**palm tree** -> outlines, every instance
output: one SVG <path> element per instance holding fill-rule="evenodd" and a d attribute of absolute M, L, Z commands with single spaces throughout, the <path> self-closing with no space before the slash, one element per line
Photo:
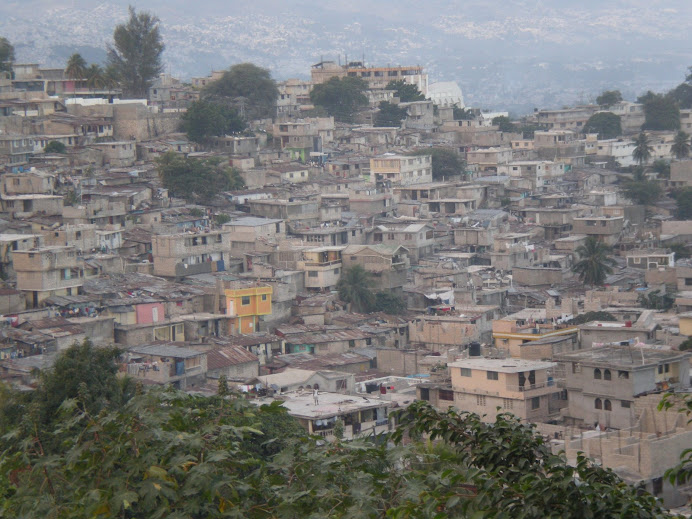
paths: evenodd
<path fill-rule="evenodd" d="M 676 134 L 671 150 L 675 157 L 680 160 L 689 156 L 690 152 L 690 136 L 686 133 L 681 130 Z"/>
<path fill-rule="evenodd" d="M 640 166 L 644 163 L 648 161 L 651 156 L 652 148 L 649 144 L 648 138 L 644 132 L 641 132 L 635 141 L 635 148 L 632 154 L 633 158 L 638 162 Z"/>
<path fill-rule="evenodd" d="M 589 236 L 583 245 L 579 246 L 575 251 L 581 259 L 572 267 L 572 271 L 579 274 L 579 279 L 584 283 L 592 286 L 599 285 L 603 285 L 607 276 L 613 273 L 613 266 L 617 263 L 608 255 L 612 252 L 612 248 L 600 242 L 593 236 Z"/>
<path fill-rule="evenodd" d="M 115 67 L 108 65 L 103 72 L 104 88 L 111 90 L 117 88 L 119 84 L 119 80 L 118 73 Z"/>
<path fill-rule="evenodd" d="M 69 57 L 65 70 L 65 73 L 69 79 L 74 79 L 79 80 L 84 79 L 86 73 L 87 67 L 87 63 L 81 55 L 76 53 Z"/>
<path fill-rule="evenodd" d="M 337 284 L 337 288 L 340 299 L 345 302 L 350 303 L 353 311 L 360 312 L 367 312 L 373 307 L 375 300 L 375 296 L 371 289 L 372 281 L 371 283 L 370 274 L 359 265 L 356 265 L 344 271 Z"/>
<path fill-rule="evenodd" d="M 103 69 L 97 64 L 91 64 L 85 73 L 86 83 L 87 87 L 93 90 L 103 88 L 105 84 L 104 75 Z"/>

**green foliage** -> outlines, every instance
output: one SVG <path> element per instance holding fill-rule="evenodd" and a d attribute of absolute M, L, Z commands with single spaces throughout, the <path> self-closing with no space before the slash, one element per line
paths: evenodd
<path fill-rule="evenodd" d="M 626 181 L 623 185 L 623 192 L 628 199 L 632 200 L 635 204 L 648 205 L 655 203 L 661 195 L 661 188 L 657 182 L 648 180 L 644 173 L 643 167 L 639 166 L 634 171 L 633 179 Z"/>
<path fill-rule="evenodd" d="M 692 350 L 692 337 L 689 337 L 679 345 L 678 349 L 681 351 L 685 351 Z"/>
<path fill-rule="evenodd" d="M 237 169 L 224 166 L 218 158 L 202 159 L 187 158 L 172 152 L 168 152 L 160 157 L 157 161 L 159 175 L 166 189 L 174 196 L 183 198 L 189 202 L 196 202 L 207 203 L 216 195 L 224 191 L 244 188 L 244 183 Z"/>
<path fill-rule="evenodd" d="M 325 108 L 330 115 L 340 122 L 353 122 L 356 114 L 369 103 L 365 93 L 367 89 L 367 84 L 362 79 L 355 77 L 349 77 L 341 78 L 333 77 L 329 81 L 314 86 L 310 94 L 313 104 Z"/>
<path fill-rule="evenodd" d="M 33 436 L 30 417 L 1 440 L 4 448 L 0 473 L 10 475 L 0 480 L 3 499 L 0 503 L 2 517 L 119 518 L 263 519 L 278 518 L 361 518 L 440 519 L 449 517 L 498 518 L 566 518 L 635 517 L 641 519 L 661 519 L 668 516 L 654 497 L 626 484 L 615 475 L 579 455 L 575 466 L 569 466 L 563 456 L 554 454 L 534 430 L 509 414 L 499 414 L 495 423 L 484 423 L 478 415 L 452 410 L 440 413 L 424 402 L 416 402 L 400 413 L 400 427 L 388 437 L 325 444 L 295 432 L 296 424 L 279 405 L 254 407 L 244 399 L 194 396 L 173 390 L 154 389 L 136 396 L 121 408 L 96 415 L 81 410 L 79 399 L 65 404 L 78 410 L 75 418 L 60 420 L 60 426 L 71 431 L 57 453 L 46 456 Z M 257 445 L 275 446 L 270 452 L 257 451 Z"/>
<path fill-rule="evenodd" d="M 672 485 L 679 486 L 685 485 L 692 480 L 692 448 L 687 448 L 682 452 L 679 465 L 669 470 L 665 473 L 665 477 Z M 664 409 L 668 410 L 674 408 L 680 413 L 684 414 L 689 418 L 692 414 L 692 397 L 689 393 L 685 394 L 679 394 L 667 393 L 657 407 L 659 410 Z M 679 349 L 683 351 L 689 349 L 692 344 L 691 337 L 681 344 Z M 692 423 L 692 419 L 688 419 L 688 423 Z"/>
<path fill-rule="evenodd" d="M 239 116 L 236 110 L 228 106 L 204 100 L 200 100 L 192 103 L 182 117 L 181 128 L 187 135 L 190 140 L 197 143 L 204 144 L 208 143 L 211 137 L 226 135 L 242 131 L 246 128 L 246 124 Z"/>
<path fill-rule="evenodd" d="M 678 130 L 680 127 L 680 113 L 677 103 L 670 97 L 649 92 L 643 97 L 644 103 L 645 121 L 642 127 L 643 130 L 666 131 Z"/>
<path fill-rule="evenodd" d="M 453 120 L 472 120 L 476 118 L 476 115 L 473 110 L 464 108 L 459 108 L 456 104 L 453 108 Z"/>
<path fill-rule="evenodd" d="M 600 94 L 596 99 L 597 104 L 602 106 L 609 107 L 622 101 L 623 100 L 621 92 L 618 90 L 613 90 L 611 91 L 605 91 Z"/>
<path fill-rule="evenodd" d="M 62 154 L 66 153 L 66 148 L 65 144 L 59 141 L 53 141 L 48 142 L 44 148 L 44 153 L 53 153 Z"/>
<path fill-rule="evenodd" d="M 224 104 L 235 108 L 243 119 L 251 120 L 274 117 L 275 112 L 275 103 L 279 93 L 275 82 L 272 78 L 269 70 L 259 67 L 251 63 L 240 63 L 229 68 L 220 79 L 207 85 L 202 93 L 204 98 Z"/>
<path fill-rule="evenodd" d="M 654 290 L 645 295 L 641 294 L 638 298 L 638 301 L 641 306 L 647 309 L 668 311 L 674 305 L 674 298 L 667 294 L 661 294 L 659 290 Z"/>
<path fill-rule="evenodd" d="M 375 296 L 375 300 L 372 311 L 384 312 L 388 314 L 397 315 L 406 311 L 406 304 L 400 296 L 388 291 L 378 291 Z"/>
<path fill-rule="evenodd" d="M 584 324 L 595 321 L 609 322 L 613 322 L 617 320 L 613 315 L 608 312 L 602 311 L 592 311 L 581 314 L 570 320 L 567 324 L 574 325 L 579 325 Z"/>
<path fill-rule="evenodd" d="M 70 190 L 65 194 L 64 199 L 64 205 L 67 206 L 75 206 L 79 202 L 79 198 L 75 191 L 76 190 Z"/>
<path fill-rule="evenodd" d="M 461 175 L 464 170 L 464 163 L 458 153 L 454 150 L 450 148 L 444 148 L 439 147 L 435 148 L 427 148 L 414 151 L 411 155 L 432 155 L 432 171 L 433 179 L 438 180 L 447 179 Z"/>
<path fill-rule="evenodd" d="M 378 127 L 400 127 L 402 120 L 406 118 L 407 114 L 407 110 L 399 107 L 398 105 L 383 101 L 379 105 L 379 111 L 375 114 L 373 124 Z"/>
<path fill-rule="evenodd" d="M 124 96 L 132 98 L 145 98 L 154 80 L 163 70 L 161 58 L 164 48 L 164 44 L 160 33 L 159 18 L 150 13 L 146 12 L 137 13 L 134 7 L 130 6 L 129 11 L 130 16 L 127 23 L 117 25 L 113 33 L 114 46 L 108 48 L 108 64 L 113 73 L 117 74 Z"/>
<path fill-rule="evenodd" d="M 499 126 L 499 131 L 504 132 L 515 132 L 516 128 L 509 118 L 505 116 L 499 116 L 492 119 L 492 126 Z"/>
<path fill-rule="evenodd" d="M 344 436 L 344 429 L 345 431 L 344 423 L 341 419 L 337 419 L 334 424 L 333 430 L 333 434 L 336 439 L 338 440 L 342 440 Z"/>
<path fill-rule="evenodd" d="M 671 151 L 678 160 L 686 158 L 690 155 L 690 135 L 685 132 L 681 130 L 676 135 L 672 146 Z"/>
<path fill-rule="evenodd" d="M 87 88 L 94 90 L 100 89 L 106 87 L 106 82 L 105 73 L 103 69 L 100 65 L 96 64 L 91 64 L 86 70 L 85 74 L 86 84 Z"/>
<path fill-rule="evenodd" d="M 400 102 L 409 102 L 425 100 L 425 96 L 421 93 L 416 85 L 407 83 L 403 80 L 399 80 L 395 81 L 390 81 L 385 88 L 387 90 L 396 90 L 395 96 L 399 98 Z"/>
<path fill-rule="evenodd" d="M 536 131 L 541 131 L 547 128 L 543 125 L 533 124 L 529 124 L 523 123 L 518 127 L 517 132 L 522 133 L 523 139 L 533 139 Z"/>
<path fill-rule="evenodd" d="M 65 73 L 68 78 L 73 79 L 80 80 L 85 78 L 87 67 L 87 63 L 85 59 L 78 53 L 73 53 L 68 59 L 65 70 Z"/>
<path fill-rule="evenodd" d="M 679 243 L 674 243 L 669 246 L 671 252 L 675 253 L 675 258 L 676 260 L 689 258 L 692 254 L 692 253 L 686 243 L 677 242 Z"/>
<path fill-rule="evenodd" d="M 680 220 L 685 220 L 692 219 L 692 187 L 685 187 L 680 189 L 674 190 L 671 194 L 675 200 L 677 205 L 675 213 L 676 218 Z"/>
<path fill-rule="evenodd" d="M 667 160 L 663 159 L 657 159 L 653 162 L 652 167 L 653 171 L 657 173 L 659 178 L 670 178 L 670 164 Z"/>
<path fill-rule="evenodd" d="M 650 158 L 653 150 L 649 143 L 647 135 L 642 131 L 634 141 L 635 147 L 632 154 L 634 160 L 638 162 L 640 166 L 647 162 Z"/>
<path fill-rule="evenodd" d="M 684 109 L 688 109 L 692 108 L 692 86 L 688 83 L 682 83 L 668 93 L 667 96 L 677 104 L 679 108 Z"/>
<path fill-rule="evenodd" d="M 579 246 L 575 251 L 580 258 L 578 262 L 573 265 L 572 271 L 578 274 L 580 281 L 588 285 L 603 285 L 607 276 L 613 273 L 613 266 L 617 263 L 609 256 L 613 250 L 608 246 L 600 242 L 594 236 L 589 236 L 583 245 Z"/>
<path fill-rule="evenodd" d="M 217 214 L 215 218 L 217 225 L 223 225 L 231 221 L 231 217 L 229 215 L 225 214 Z"/>
<path fill-rule="evenodd" d="M 343 301 L 351 304 L 352 311 L 357 312 L 368 312 L 372 307 L 375 301 L 375 296 L 371 289 L 371 275 L 359 265 L 356 265 L 344 271 L 337 284 L 339 298 Z"/>
<path fill-rule="evenodd" d="M 610 139 L 622 135 L 621 120 L 619 116 L 610 112 L 600 112 L 591 116 L 586 123 L 583 129 L 583 133 L 598 133 L 598 139 Z"/>
<path fill-rule="evenodd" d="M 15 59 L 15 55 L 14 48 L 8 39 L 0 36 L 0 72 L 11 72 L 13 63 Z"/>

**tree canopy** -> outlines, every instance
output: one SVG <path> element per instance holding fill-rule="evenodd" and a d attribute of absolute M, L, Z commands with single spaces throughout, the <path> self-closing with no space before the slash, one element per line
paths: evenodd
<path fill-rule="evenodd" d="M 609 107 L 622 101 L 623 99 L 621 92 L 618 90 L 613 90 L 611 91 L 605 91 L 600 94 L 596 99 L 597 104 L 602 106 Z"/>
<path fill-rule="evenodd" d="M 405 301 L 399 296 L 392 292 L 386 291 L 378 291 L 376 294 L 375 301 L 372 308 L 372 311 L 376 311 L 394 315 L 400 314 L 406 311 L 407 307 Z"/>
<path fill-rule="evenodd" d="M 453 116 L 454 120 L 472 120 L 476 118 L 476 115 L 473 110 L 465 108 L 461 108 L 455 105 L 453 108 Z"/>
<path fill-rule="evenodd" d="M 250 63 L 241 63 L 232 66 L 216 81 L 209 83 L 202 92 L 202 96 L 207 100 L 230 106 L 236 109 L 242 119 L 251 120 L 274 117 L 275 113 L 275 104 L 279 93 L 275 82 L 272 78 L 269 70 Z"/>
<path fill-rule="evenodd" d="M 375 295 L 371 288 L 371 275 L 361 265 L 354 265 L 343 272 L 338 282 L 337 287 L 339 298 L 343 301 L 351 304 L 352 311 L 357 312 L 369 312 L 375 301 Z"/>
<path fill-rule="evenodd" d="M 681 130 L 676 134 L 671 150 L 671 151 L 677 159 L 683 159 L 688 157 L 690 153 L 690 135 L 685 132 Z"/>
<path fill-rule="evenodd" d="M 464 163 L 459 154 L 451 148 L 444 148 L 439 147 L 435 148 L 418 149 L 410 154 L 414 155 L 432 155 L 432 174 L 434 180 L 440 180 L 444 178 L 449 178 L 461 175 L 464 171 Z"/>
<path fill-rule="evenodd" d="M 584 244 L 579 246 L 575 251 L 579 258 L 579 261 L 573 265 L 572 270 L 579 275 L 579 280 L 590 286 L 603 285 L 607 276 L 613 273 L 613 267 L 616 263 L 610 255 L 612 251 L 610 247 L 600 242 L 593 236 L 588 236 Z"/>
<path fill-rule="evenodd" d="M 58 421 L 56 435 L 64 439 L 59 449 L 46 454 L 35 438 L 31 414 L 26 416 L 1 440 L 4 454 L 0 462 L 2 470 L 0 510 L 5 517 L 116 518 L 266 519 L 283 517 L 436 519 L 446 517 L 507 518 L 511 517 L 576 519 L 603 517 L 635 517 L 639 519 L 663 519 L 667 514 L 653 496 L 627 485 L 611 471 L 601 468 L 580 455 L 573 467 L 560 455 L 552 454 L 550 447 L 530 426 L 521 423 L 509 413 L 498 415 L 495 423 L 484 423 L 478 415 L 453 410 L 438 412 L 425 402 L 415 402 L 398 416 L 400 424 L 391 435 L 330 443 L 301 435 L 280 404 L 257 406 L 234 396 L 198 396 L 171 389 L 156 388 L 139 394 L 121 407 L 93 413 L 84 408 L 81 396 L 65 401 L 62 410 L 72 412 Z"/>
<path fill-rule="evenodd" d="M 676 202 L 676 206 L 675 217 L 681 220 L 688 220 L 692 219 L 692 187 L 685 187 L 673 191 L 672 196 Z"/>
<path fill-rule="evenodd" d="M 379 105 L 379 110 L 375 113 L 373 124 L 378 127 L 400 127 L 402 121 L 407 117 L 407 110 L 396 105 L 382 100 Z"/>
<path fill-rule="evenodd" d="M 425 96 L 420 91 L 417 86 L 406 82 L 403 80 L 399 80 L 395 81 L 390 81 L 385 88 L 387 90 L 395 90 L 396 92 L 395 96 L 399 98 L 400 102 L 409 102 L 425 100 Z"/>
<path fill-rule="evenodd" d="M 15 59 L 15 54 L 13 46 L 7 38 L 0 36 L 0 72 L 11 72 L 13 63 Z"/>
<path fill-rule="evenodd" d="M 657 201 L 661 195 L 661 188 L 657 182 L 648 179 L 644 174 L 642 166 L 636 168 L 632 179 L 627 181 L 623 185 L 623 192 L 626 197 L 630 199 L 633 203 L 641 205 L 650 205 Z"/>
<path fill-rule="evenodd" d="M 191 141 L 203 144 L 207 143 L 212 136 L 221 136 L 241 131 L 246 128 L 246 124 L 240 117 L 235 109 L 229 106 L 224 105 L 209 101 L 201 100 L 192 103 L 188 108 L 182 118 L 181 127 Z"/>
<path fill-rule="evenodd" d="M 84 79 L 86 73 L 87 67 L 87 63 L 85 59 L 78 53 L 73 53 L 69 58 L 66 65 L 65 69 L 65 73 L 68 78 L 73 79 L 79 80 Z"/>
<path fill-rule="evenodd" d="M 189 202 L 208 202 L 216 195 L 224 191 L 244 188 L 244 182 L 237 169 L 224 166 L 218 158 L 201 159 L 187 158 L 173 152 L 168 152 L 157 159 L 158 172 L 165 188 L 169 190 L 171 196 L 183 198 Z"/>
<path fill-rule="evenodd" d="M 680 127 L 680 110 L 674 99 L 668 96 L 648 92 L 639 99 L 644 103 L 645 121 L 642 127 L 643 130 L 666 131 L 678 130 Z"/>
<path fill-rule="evenodd" d="M 66 153 L 66 148 L 65 144 L 59 141 L 49 141 L 44 148 L 44 153 L 53 153 L 62 154 Z"/>
<path fill-rule="evenodd" d="M 313 104 L 324 107 L 330 115 L 334 117 L 336 121 L 347 122 L 353 122 L 356 114 L 368 104 L 368 100 L 365 94 L 367 87 L 367 83 L 361 79 L 356 77 L 347 77 L 341 78 L 333 77 L 328 81 L 314 86 L 310 94 Z"/>
<path fill-rule="evenodd" d="M 129 11 L 130 17 L 127 23 L 117 25 L 113 33 L 114 46 L 108 48 L 108 64 L 117 75 L 125 97 L 142 98 L 146 97 L 154 79 L 163 71 L 161 56 L 165 47 L 160 32 L 159 19 L 154 15 L 145 11 L 136 12 L 135 8 L 130 6 Z"/>
<path fill-rule="evenodd" d="M 516 127 L 508 117 L 504 116 L 499 116 L 492 119 L 492 126 L 498 126 L 500 131 L 505 132 L 516 132 Z"/>
<path fill-rule="evenodd" d="M 610 139 L 622 135 L 621 118 L 617 115 L 610 112 L 598 112 L 590 117 L 583 128 L 583 133 L 598 133 L 598 139 Z"/>
<path fill-rule="evenodd" d="M 651 156 L 652 148 L 649 143 L 648 136 L 642 131 L 634 141 L 635 147 L 632 154 L 633 159 L 638 162 L 640 166 L 647 162 Z"/>

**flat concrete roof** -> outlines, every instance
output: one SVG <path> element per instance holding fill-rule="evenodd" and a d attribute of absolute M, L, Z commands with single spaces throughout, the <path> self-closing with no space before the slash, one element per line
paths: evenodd
<path fill-rule="evenodd" d="M 479 357 L 477 358 L 470 358 L 456 361 L 447 365 L 451 367 L 467 368 L 471 369 L 507 373 L 516 373 L 536 370 L 549 369 L 558 365 L 553 362 L 535 361 L 511 358 L 503 359 L 492 359 Z"/>

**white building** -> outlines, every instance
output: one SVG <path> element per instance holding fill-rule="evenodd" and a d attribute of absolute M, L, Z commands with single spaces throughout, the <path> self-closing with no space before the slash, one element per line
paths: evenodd
<path fill-rule="evenodd" d="M 460 108 L 465 108 L 462 91 L 456 82 L 452 81 L 431 83 L 428 88 L 428 97 L 432 100 L 435 105 L 442 107 L 449 107 L 456 106 Z"/>

